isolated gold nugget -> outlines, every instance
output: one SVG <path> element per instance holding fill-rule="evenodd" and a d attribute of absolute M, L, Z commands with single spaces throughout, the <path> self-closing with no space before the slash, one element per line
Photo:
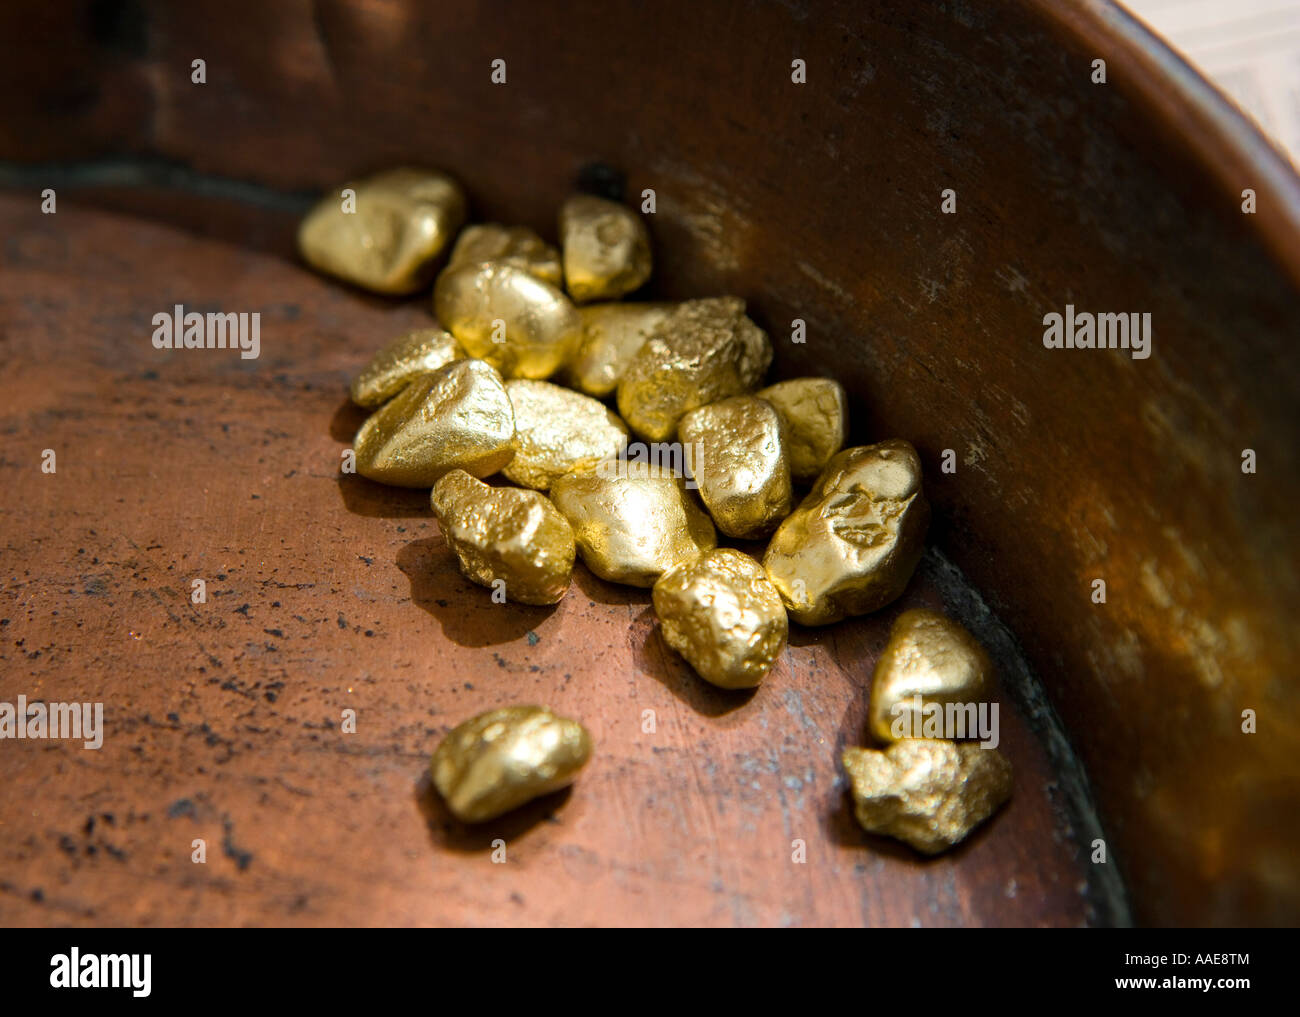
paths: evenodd
<path fill-rule="evenodd" d="M 663 470 L 626 463 L 601 465 L 591 472 L 565 474 L 552 484 L 551 499 L 571 524 L 582 560 L 593 573 L 604 580 L 649 588 L 667 568 L 717 545 L 714 525 L 686 491 L 682 480 Z M 624 472 L 614 473 L 615 464 Z"/>
<path fill-rule="evenodd" d="M 588 760 L 592 750 L 591 736 L 579 722 L 557 715 L 541 706 L 513 706 L 486 712 L 468 720 L 451 731 L 435 750 L 430 765 L 431 780 L 452 813 L 463 822 L 474 823 L 491 820 L 533 799 L 569 786 Z"/>
<path fill-rule="evenodd" d="M 544 495 L 532 490 L 491 487 L 458 468 L 443 476 L 432 488 L 430 502 L 445 538 L 456 555 L 463 575 L 488 589 L 503 581 L 506 600 L 543 606 L 560 601 L 569 585 L 575 558 L 574 536 L 567 521 Z"/>
<path fill-rule="evenodd" d="M 776 529 L 763 562 L 780 592 L 791 617 L 803 625 L 820 625 L 879 609 L 902 593 L 920 559 L 930 510 L 922 492 L 920 459 L 907 441 L 892 440 L 845 450 L 834 456 L 800 506 Z"/>
<path fill-rule="evenodd" d="M 785 449 L 781 421 L 775 409 L 765 401 L 749 396 L 736 396 L 693 410 L 682 418 L 677 432 L 684 449 L 686 463 L 698 486 L 700 494 L 717 528 L 728 537 L 756 540 L 768 536 L 791 511 L 792 501 L 791 475 Z"/>
<path fill-rule="evenodd" d="M 677 305 L 630 361 L 617 388 L 618 410 L 633 431 L 651 441 L 671 441 L 682 416 L 695 408 L 751 391 L 758 386 L 772 359 L 772 348 L 768 336 L 744 315 L 745 302 L 735 296 L 688 301 Z"/>
<path fill-rule="evenodd" d="M 506 377 L 544 379 L 555 373 L 576 350 L 581 338 L 581 324 L 575 307 L 560 289 L 520 268 L 508 264 L 492 262 L 451 267 L 441 273 L 434 288 L 435 313 L 443 326 L 450 330 L 470 355 L 488 361 Z"/>
<path fill-rule="evenodd" d="M 361 424 L 354 443 L 356 464 L 359 474 L 383 483 L 406 487 L 430 487 L 452 469 L 462 469 L 476 477 L 488 476 L 504 467 L 513 457 L 513 412 L 500 375 L 484 360 L 460 359 L 415 380 Z"/>
<path fill-rule="evenodd" d="M 311 267 L 380 294 L 407 295 L 425 287 L 433 280 L 435 261 L 465 221 L 468 207 L 464 193 L 457 181 L 442 172 L 400 167 L 349 183 L 327 194 L 304 218 L 297 235 L 301 255 Z"/>
<path fill-rule="evenodd" d="M 772 404 L 780 415 L 784 424 L 791 474 L 796 481 L 812 481 L 819 475 L 834 454 L 841 450 L 847 435 L 847 399 L 845 391 L 837 381 L 824 378 L 800 378 L 781 382 L 758 391 L 756 395 Z"/>
<path fill-rule="evenodd" d="M 765 678 L 786 645 L 788 630 L 786 613 L 779 594 L 759 562 L 736 550 L 720 547 L 675 565 L 656 580 L 651 595 L 665 641 L 688 661 L 701 677 L 722 689 L 754 688 Z"/>
<path fill-rule="evenodd" d="M 391 398 L 417 377 L 435 370 L 454 360 L 464 358 L 465 354 L 451 334 L 439 328 L 426 328 L 405 333 L 383 347 L 352 382 L 350 392 L 352 402 L 364 407 L 376 407 Z"/>
<path fill-rule="evenodd" d="M 614 392 L 618 383 L 631 360 L 671 311 L 673 305 L 666 303 L 615 303 L 591 304 L 578 309 L 582 325 L 582 339 L 577 352 L 565 370 L 565 383 L 593 397 L 603 398 Z"/>
<path fill-rule="evenodd" d="M 651 253 L 648 233 L 642 219 L 631 209 L 620 203 L 589 195 L 576 195 L 566 201 L 559 212 L 559 226 L 565 281 L 569 293 L 577 303 L 616 299 L 640 287 L 651 275 Z"/>
<path fill-rule="evenodd" d="M 916 707 L 918 696 L 921 709 L 930 704 L 978 704 L 988 695 L 992 668 L 987 654 L 964 627 L 938 613 L 923 608 L 903 612 L 893 624 L 888 642 L 874 668 L 870 695 L 869 726 L 872 733 L 880 742 L 889 743 L 904 737 L 921 737 L 926 717 Z"/>
<path fill-rule="evenodd" d="M 523 270 L 557 287 L 563 284 L 562 266 L 558 250 L 544 241 L 536 232 L 526 227 L 495 224 L 479 224 L 465 227 L 460 234 L 449 258 L 448 267 L 479 264 L 492 261 L 504 263 Z"/>
<path fill-rule="evenodd" d="M 858 822 L 868 832 L 887 835 L 904 841 L 925 854 L 937 854 L 959 843 L 1007 801 L 1012 791 L 1012 767 L 996 749 L 982 749 L 977 743 L 919 739 L 900 740 L 884 751 L 848 747 L 841 757 L 849 778 Z"/>
<path fill-rule="evenodd" d="M 627 428 L 617 416 L 598 400 L 544 381 L 518 379 L 506 382 L 506 391 L 513 405 L 515 424 L 515 457 L 502 473 L 515 484 L 546 491 L 556 478 L 574 470 L 593 466 L 602 460 L 619 456 L 627 444 Z"/>

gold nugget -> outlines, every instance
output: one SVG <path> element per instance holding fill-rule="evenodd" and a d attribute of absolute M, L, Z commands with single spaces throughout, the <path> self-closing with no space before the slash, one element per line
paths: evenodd
<path fill-rule="evenodd" d="M 445 474 L 431 490 L 431 504 L 445 539 L 456 554 L 461 572 L 473 582 L 495 590 L 498 581 L 503 582 L 505 599 L 533 605 L 548 605 L 560 601 L 568 587 L 575 559 L 575 543 L 570 525 L 549 500 L 537 491 L 492 487 L 458 469 Z"/>
<path fill-rule="evenodd" d="M 769 337 L 745 316 L 743 299 L 727 297 L 687 301 L 675 307 L 631 360 L 617 388 L 618 410 L 633 431 L 651 441 L 668 441 L 674 437 L 681 417 L 692 409 L 753 390 L 759 384 L 773 357 Z"/>
<path fill-rule="evenodd" d="M 788 628 L 786 613 L 779 594 L 760 564 L 738 550 L 718 548 L 682 562 L 662 574 L 652 588 L 653 603 L 665 641 L 688 661 L 701 677 L 722 689 L 754 688 L 766 677 L 786 644 Z"/>
<path fill-rule="evenodd" d="M 569 293 L 577 303 L 616 299 L 640 287 L 651 275 L 651 253 L 648 233 L 642 219 L 629 208 L 619 203 L 588 195 L 576 195 L 565 202 L 559 213 L 559 230 L 563 255 L 564 276 Z"/>
<path fill-rule="evenodd" d="M 426 287 L 433 279 L 436 259 L 466 220 L 467 204 L 463 190 L 453 178 L 440 172 L 401 167 L 347 184 L 325 196 L 305 217 L 298 230 L 298 246 L 304 260 L 315 269 L 375 292 L 393 295 L 410 294 Z"/>
<path fill-rule="evenodd" d="M 544 241 L 534 230 L 520 226 L 507 227 L 499 224 L 479 224 L 465 227 L 461 232 L 448 260 L 448 267 L 489 262 L 502 262 L 523 270 L 557 287 L 561 286 L 563 281 L 562 266 L 558 250 Z"/>
<path fill-rule="evenodd" d="M 617 416 L 598 400 L 547 382 L 519 379 L 506 382 L 506 391 L 513 405 L 515 424 L 515 457 L 502 473 L 515 484 L 546 491 L 556 478 L 574 470 L 593 466 L 602 460 L 618 457 L 627 445 L 627 428 Z"/>
<path fill-rule="evenodd" d="M 848 747 L 841 758 L 849 777 L 857 821 L 865 830 L 902 840 L 925 854 L 936 854 L 955 846 L 1006 802 L 1012 791 L 1012 765 L 995 749 L 983 749 L 977 744 L 924 739 L 910 739 L 897 742 L 884 751 Z"/>
<path fill-rule="evenodd" d="M 569 786 L 588 760 L 592 750 L 591 736 L 579 722 L 559 716 L 541 706 L 512 706 L 483 713 L 463 723 L 451 731 L 434 752 L 430 768 L 432 782 L 452 813 L 463 822 L 476 823 L 493 819 L 533 799 Z"/>
<path fill-rule="evenodd" d="M 551 499 L 571 524 L 581 559 L 594 574 L 605 580 L 649 588 L 662 573 L 684 559 L 717 546 L 714 526 L 685 489 L 683 481 L 666 471 L 633 463 L 603 463 L 590 472 L 565 474 L 552 484 Z"/>
<path fill-rule="evenodd" d="M 833 457 L 801 505 L 776 529 L 763 560 L 793 619 L 804 625 L 820 625 L 879 609 L 902 594 L 921 555 L 930 511 L 922 491 L 920 459 L 907 441 L 895 440 L 844 450 Z"/>
<path fill-rule="evenodd" d="M 503 468 L 513 458 L 513 412 L 500 375 L 483 360 L 460 359 L 414 381 L 363 423 L 354 442 L 356 468 L 361 475 L 388 484 L 406 487 L 430 487 L 452 469 L 462 469 L 476 477 L 485 477 Z"/>
<path fill-rule="evenodd" d="M 927 734 L 925 708 L 933 704 L 979 704 L 988 694 L 992 667 L 987 654 L 964 627 L 938 613 L 923 608 L 903 612 L 893 624 L 888 642 L 874 668 L 870 697 L 869 724 L 872 734 L 884 744 L 908 737 L 917 738 Z M 977 737 L 977 731 L 970 727 L 965 737 Z M 955 737 L 946 732 L 939 737 Z"/>
<path fill-rule="evenodd" d="M 439 328 L 425 328 L 405 333 L 383 347 L 371 360 L 351 384 L 350 393 L 353 402 L 364 407 L 375 407 L 390 399 L 418 376 L 431 372 L 454 360 L 464 358 L 465 354 L 451 334 Z"/>
<path fill-rule="evenodd" d="M 687 465 L 699 488 L 700 495 L 717 528 L 727 536 L 744 539 L 759 539 L 768 536 L 791 511 L 792 494 L 791 479 L 780 417 L 768 402 L 749 396 L 736 396 L 693 410 L 682 418 L 678 430 Z"/>
<path fill-rule="evenodd" d="M 577 352 L 565 370 L 565 383 L 593 397 L 603 398 L 613 393 L 627 366 L 652 333 L 670 313 L 673 305 L 665 303 L 602 303 L 578 308 L 583 335 Z"/>
<path fill-rule="evenodd" d="M 782 382 L 760 390 L 757 396 L 770 402 L 780 415 L 785 426 L 791 475 L 796 481 L 812 481 L 818 476 L 832 457 L 841 450 L 847 435 L 847 400 L 845 390 L 837 381 L 824 378 L 800 378 Z"/>
<path fill-rule="evenodd" d="M 575 351 L 581 338 L 581 324 L 575 307 L 560 289 L 524 270 L 508 264 L 491 262 L 483 264 L 467 264 L 449 268 L 438 277 L 434 293 L 435 312 L 441 324 L 452 332 L 469 354 L 487 361 L 500 370 L 504 376 L 543 379 L 555 373 Z"/>

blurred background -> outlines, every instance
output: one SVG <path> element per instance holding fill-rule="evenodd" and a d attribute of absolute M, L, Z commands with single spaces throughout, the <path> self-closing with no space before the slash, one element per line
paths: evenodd
<path fill-rule="evenodd" d="M 1295 162 L 1300 161 L 1300 2 L 1296 0 L 1127 0 L 1126 6 L 1160 34 L 1231 97 Z"/>

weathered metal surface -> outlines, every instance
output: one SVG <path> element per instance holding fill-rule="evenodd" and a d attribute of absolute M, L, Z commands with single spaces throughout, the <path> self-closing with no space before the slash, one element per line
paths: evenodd
<path fill-rule="evenodd" d="M 1069 802 L 1059 798 L 1057 769 L 1007 696 L 1000 737 L 1018 772 L 1017 796 L 1001 817 L 954 854 L 929 863 L 856 829 L 838 770 L 839 749 L 866 739 L 866 683 L 892 613 L 799 636 L 756 695 L 728 695 L 705 684 L 660 641 L 646 591 L 606 584 L 578 566 L 571 591 L 555 609 L 500 604 L 460 575 L 422 492 L 383 487 L 338 470 L 361 414 L 346 402 L 346 382 L 383 338 L 420 322 L 424 308 L 367 302 L 286 262 L 72 205 L 43 217 L 26 198 L 0 198 L 0 227 L 9 240 L 0 274 L 4 327 L 3 585 L 0 589 L 0 700 L 103 701 L 107 733 L 97 752 L 66 741 L 0 741 L 0 917 L 7 923 L 310 923 L 1049 924 L 1112 920 L 1112 903 L 1087 881 Z M 446 730 L 486 708 L 541 701 L 590 728 L 596 751 L 574 790 L 474 831 L 453 823 L 427 784 L 428 757 Z M 154 351 L 149 315 L 175 304 L 246 307 L 262 314 L 262 358 L 245 362 L 229 350 Z M 920 582 L 906 602 L 939 604 L 937 586 Z M 191 862 L 193 839 L 207 840 L 207 864 Z M 40 472 L 43 449 L 56 449 L 57 473 Z M 193 579 L 207 580 L 207 603 L 191 603 Z M 356 734 L 341 732 L 342 710 L 357 710 Z M 506 841 L 507 863 L 493 864 L 492 840 Z M 796 839 L 806 842 L 807 864 L 792 863 Z"/>
<path fill-rule="evenodd" d="M 352 515 L 322 524 L 319 496 L 289 524 L 243 503 L 248 477 L 211 481 L 214 472 L 273 466 L 330 475 L 336 445 L 302 433 L 303 416 L 330 415 L 337 385 L 389 334 L 427 318 L 301 279 L 286 266 L 256 259 L 258 272 L 281 281 L 283 299 L 210 266 L 241 254 L 212 247 L 167 265 L 163 241 L 127 260 L 128 226 L 92 261 L 74 218 L 28 218 L 43 180 L 102 185 L 113 166 L 138 179 L 173 162 L 225 200 L 249 191 L 266 199 L 251 220 L 210 215 L 211 202 L 98 192 L 101 201 L 280 253 L 284 228 L 258 225 L 281 199 L 385 165 L 425 160 L 465 179 L 479 218 L 530 225 L 553 239 L 553 216 L 581 166 L 598 159 L 625 171 L 630 195 L 654 188 L 658 293 L 669 298 L 737 291 L 776 338 L 778 374 L 832 371 L 847 387 L 860 437 L 911 439 L 925 463 L 939 541 L 1015 631 L 1080 749 L 1139 919 L 1150 922 L 1293 922 L 1300 908 L 1298 547 L 1292 512 L 1300 493 L 1296 411 L 1300 185 L 1284 164 L 1191 74 L 1106 3 L 1062 4 L 670 4 L 645 14 L 617 4 L 503 11 L 493 4 L 325 3 L 313 7 L 125 4 L 5 12 L 0 77 L 12 98 L 0 126 L 6 180 L 24 187 L 6 232 L 6 310 L 6 425 L 33 435 L 58 427 L 104 439 L 96 512 L 134 505 L 111 529 L 36 475 L 6 486 L 27 515 L 5 535 L 57 534 L 58 547 L 165 572 L 206 533 L 222 568 L 356 590 L 355 566 L 287 566 L 257 552 L 328 533 L 346 556 L 364 535 Z M 300 308 L 293 339 L 254 367 L 181 365 L 178 372 L 221 371 L 248 384 L 187 385 L 166 396 L 200 400 L 147 423 L 142 390 L 121 384 L 126 363 L 147 371 L 141 316 L 175 300 L 239 310 L 277 301 Z M 1153 356 L 1043 349 L 1043 316 L 1070 303 L 1082 310 L 1152 313 Z M 610 682 L 660 659 L 640 645 L 648 621 L 618 594 L 604 621 L 619 655 L 580 662 Z M 618 886 L 649 892 L 626 867 L 598 865 L 545 823 L 528 835 L 556 845 L 573 873 L 601 882 L 563 915 L 580 921 Z M 159 478 L 205 480 L 182 501 L 144 500 L 139 444 L 167 426 L 187 454 L 161 460 Z M 717 735 L 757 722 L 753 707 L 680 734 L 684 768 L 741 751 Z M 81 611 L 82 633 L 25 637 L 24 652 L 61 645 L 104 656 L 122 613 Z M 495 639 L 463 604 L 433 610 L 451 643 L 438 645 L 451 673 L 470 673 L 454 642 Z M 705 836 L 677 843 L 680 866 L 716 865 L 724 887 L 758 864 L 749 850 L 714 856 Z M 407 496 L 344 484 L 345 502 L 363 513 L 424 512 Z M 79 586 L 82 568 L 48 550 L 5 571 Z M 184 673 L 188 660 L 169 651 L 126 671 L 113 656 L 111 681 Z M 361 827 L 343 844 L 316 830 L 297 848 L 323 867 L 361 842 Z M 610 779 L 598 757 L 561 815 L 568 825 Z M 828 634 L 854 676 L 870 670 L 868 643 Z M 695 769 L 703 789 L 679 818 L 716 824 L 709 773 Z M 150 706 L 141 737 L 194 744 Z M 313 371 L 310 410 L 270 393 Z M 303 641 L 303 653 L 345 653 L 341 629 Z M 46 269 L 45 288 L 16 272 L 23 259 L 73 258 Z M 236 758 L 274 794 L 279 769 Z M 394 917 L 418 918 L 421 897 L 394 894 Z M 427 546 L 403 558 L 449 570 L 447 557 Z M 870 920 L 912 917 L 891 893 Z M 840 891 L 828 895 L 826 921 L 849 920 Z M 105 331 L 101 299 L 134 321 Z M 807 343 L 780 341 L 794 317 L 807 321 Z M 45 365 L 26 347 L 35 329 L 51 344 Z M 116 545 L 93 551 L 77 527 L 92 527 Z M 463 881 L 440 899 L 483 905 Z M 230 807 L 211 796 L 206 821 L 215 831 Z M 393 627 L 413 667 L 420 637 Z M 491 84 L 491 60 L 507 60 L 508 84 Z M 1092 84 L 1092 59 L 1107 59 L 1108 85 Z M 427 747 L 411 728 L 401 749 L 414 758 Z M 295 610 L 320 617 L 320 586 Z M 807 85 L 790 82 L 792 59 L 807 60 Z M 207 60 L 208 84 L 190 83 L 194 58 Z M 1258 213 L 1241 214 L 1244 188 L 1257 190 Z M 277 822 L 310 801 L 286 794 Z M 956 191 L 957 214 L 941 214 L 942 189 Z M 1258 734 L 1241 733 L 1242 710 L 1256 711 Z M 951 476 L 936 468 L 949 447 L 960 465 Z M 1107 604 L 1091 603 L 1095 578 L 1107 580 Z M 1015 827 L 1009 811 L 979 845 Z M 1256 451 L 1258 474 L 1241 473 L 1245 448 Z M 51 358 L 76 348 L 80 373 Z M 662 754 L 624 768 L 662 771 Z M 75 835 L 64 814 L 48 836 Z M 423 703 L 436 684 L 412 677 Z M 727 903 L 710 920 L 745 917 Z M 759 697 L 787 689 L 775 674 Z M 134 304 L 103 290 L 130 288 Z"/>

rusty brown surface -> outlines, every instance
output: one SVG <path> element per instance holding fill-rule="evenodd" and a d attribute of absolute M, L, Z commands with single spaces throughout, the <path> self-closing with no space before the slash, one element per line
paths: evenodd
<path fill-rule="evenodd" d="M 1300 913 L 1300 725 L 1297 551 L 1297 295 L 1300 186 L 1254 136 L 1104 4 L 670 4 L 647 17 L 614 4 L 502 11 L 491 4 L 351 3 L 293 7 L 122 4 L 133 16 L 95 24 L 82 11 L 8 12 L 4 39 L 25 41 L 0 68 L 16 97 L 0 124 L 0 158 L 25 165 L 78 160 L 59 180 L 96 182 L 97 159 L 151 157 L 285 192 L 327 186 L 355 171 L 413 159 L 448 167 L 468 181 L 481 215 L 553 230 L 552 216 L 579 166 L 596 157 L 627 170 L 630 193 L 656 188 L 661 292 L 670 297 L 737 290 L 777 335 L 794 316 L 808 321 L 808 344 L 778 343 L 778 370 L 832 369 L 851 391 L 865 434 L 914 440 L 928 468 L 940 545 L 960 563 L 1024 643 L 1084 759 L 1139 918 L 1153 923 L 1291 921 Z M 1072 302 L 1082 309 L 1152 312 L 1156 347 L 1151 359 L 1042 349 L 1042 315 Z M 295 281 L 294 293 L 313 293 L 327 319 L 294 326 L 333 335 L 318 364 L 283 371 L 332 370 L 331 386 L 354 364 L 341 293 Z M 236 283 L 209 276 L 190 259 L 169 292 L 239 308 Z M 169 202 L 144 203 L 141 214 L 219 233 Z M 42 396 L 10 367 L 5 399 L 21 407 Z M 44 226 L 33 241 L 78 250 L 78 238 Z M 209 85 L 190 84 L 189 60 L 208 60 Z M 1108 59 L 1110 85 L 1088 80 L 1094 56 Z M 1243 187 L 1258 189 L 1259 215 L 1240 214 Z M 808 60 L 808 85 L 789 83 L 792 57 Z M 490 85 L 489 62 L 507 59 L 509 84 Z M 959 214 L 940 215 L 939 192 L 956 189 Z M 222 402 L 189 413 L 205 433 Z M 944 448 L 960 457 L 955 476 L 936 471 Z M 243 500 L 216 487 L 234 526 Z M 1259 474 L 1241 474 L 1241 450 L 1257 451 Z M 1108 581 L 1107 605 L 1090 603 L 1092 579 Z M 1259 734 L 1241 734 L 1241 710 L 1257 711 Z M 41 169 L 12 178 L 39 189 Z M 165 302 L 156 279 L 143 306 Z M 395 321 L 407 312 L 357 305 Z M 93 272 L 74 288 L 94 296 Z M 269 418 L 291 411 L 268 399 Z M 439 620 L 468 625 L 459 609 Z"/>
<path fill-rule="evenodd" d="M 0 277 L 4 321 L 4 567 L 0 606 L 0 700 L 104 701 L 106 744 L 95 752 L 67 742 L 2 742 L 5 787 L 0 802 L 0 920 L 8 923 L 226 923 L 1075 924 L 1095 917 L 1068 819 L 1053 796 L 1057 777 L 1025 723 L 1010 707 L 1002 719 L 1003 748 L 1019 770 L 1014 804 L 962 850 L 931 863 L 857 830 L 837 774 L 838 749 L 865 740 L 865 685 L 894 612 L 814 633 L 796 631 L 788 654 L 756 695 L 727 696 L 702 683 L 658 638 L 647 592 L 602 583 L 583 571 L 555 610 L 492 603 L 487 592 L 460 577 L 421 492 L 390 489 L 339 472 L 340 455 L 362 417 L 345 402 L 345 383 L 384 337 L 428 317 L 423 305 L 370 302 L 284 261 L 73 205 L 43 217 L 25 197 L 0 199 L 0 227 L 9 241 Z M 583 720 L 597 741 L 596 757 L 572 791 L 476 831 L 452 822 L 422 777 L 433 747 L 450 726 L 485 708 L 535 700 Z M 245 362 L 226 350 L 154 351 L 149 317 L 174 303 L 254 309 L 263 315 L 261 359 Z M 938 589 L 918 582 L 907 603 L 941 604 Z M 358 711 L 357 734 L 339 731 L 344 708 Z M 191 603 L 192 579 L 207 579 L 207 603 Z M 208 841 L 208 863 L 191 862 L 192 839 Z M 491 840 L 507 841 L 507 864 L 492 864 Z M 40 472 L 43 449 L 56 449 L 57 473 Z M 791 863 L 796 838 L 807 842 L 807 864 Z M 643 731 L 644 710 L 656 712 L 655 732 Z"/>

